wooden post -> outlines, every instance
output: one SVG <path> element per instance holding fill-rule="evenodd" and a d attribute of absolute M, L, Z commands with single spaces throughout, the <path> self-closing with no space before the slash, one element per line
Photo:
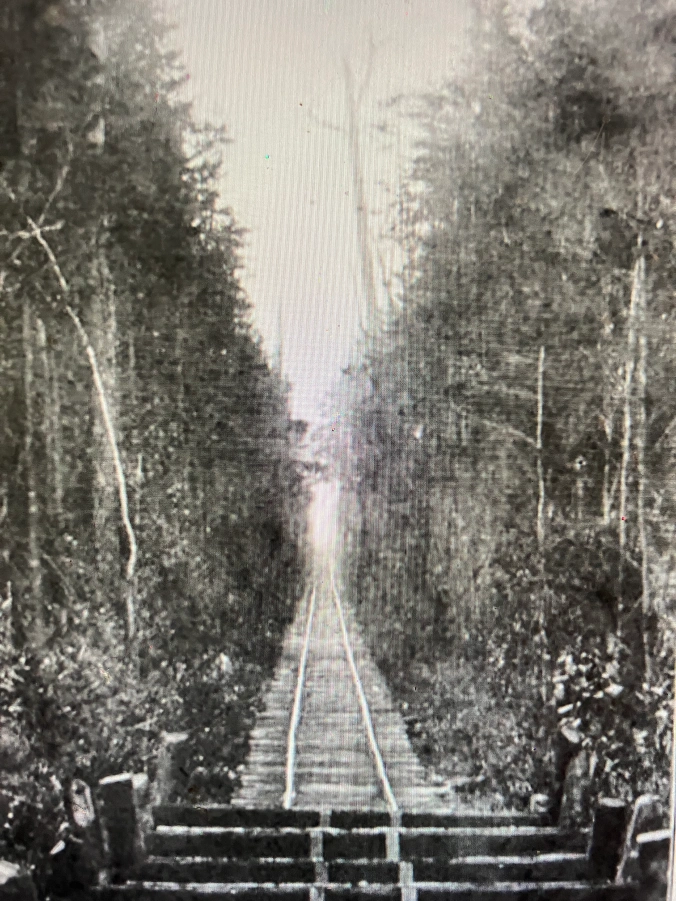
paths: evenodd
<path fill-rule="evenodd" d="M 134 773 L 132 777 L 132 783 L 137 821 L 137 839 L 138 851 L 141 858 L 145 858 L 145 837 L 153 828 L 151 787 L 148 775 L 144 773 Z"/>
<path fill-rule="evenodd" d="M 631 856 L 636 847 L 638 834 L 657 828 L 662 824 L 664 815 L 663 805 L 656 795 L 645 794 L 638 797 L 635 803 L 630 822 L 627 831 L 618 869 L 615 878 L 616 884 L 620 884 L 627 880 L 631 875 L 628 871 Z"/>
<path fill-rule="evenodd" d="M 177 783 L 187 783 L 188 775 L 184 765 L 186 756 L 188 733 L 169 733 L 163 732 L 161 738 L 162 742 L 158 756 L 156 778 L 153 793 L 153 803 L 157 805 L 169 802 L 176 788 Z"/>
<path fill-rule="evenodd" d="M 103 778 L 98 782 L 98 796 L 107 868 L 113 882 L 122 882 L 131 875 L 144 856 L 144 846 L 142 830 L 142 821 L 141 800 L 148 790 L 148 779 L 146 775 L 126 773 Z"/>
<path fill-rule="evenodd" d="M 627 819 L 627 806 L 624 801 L 606 798 L 600 800 L 595 812 L 588 856 L 596 877 L 605 880 L 611 880 L 615 878 L 622 851 Z"/>
<path fill-rule="evenodd" d="M 74 779 L 71 783 L 69 791 L 70 811 L 76 842 L 76 852 L 72 859 L 72 876 L 77 886 L 92 886 L 96 884 L 102 863 L 101 832 L 89 785 L 80 779 Z"/>

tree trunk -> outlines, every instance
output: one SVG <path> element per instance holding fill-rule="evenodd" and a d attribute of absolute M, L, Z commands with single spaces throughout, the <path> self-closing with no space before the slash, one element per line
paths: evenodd
<path fill-rule="evenodd" d="M 129 333 L 128 340 L 127 380 L 128 408 L 131 412 L 130 422 L 128 427 L 129 443 L 135 454 L 135 469 L 132 487 L 133 491 L 133 523 L 134 529 L 138 529 L 140 525 L 142 493 L 142 488 L 144 477 L 144 468 L 143 453 L 139 450 L 141 442 L 137 426 L 138 420 L 138 385 L 136 351 L 133 333 Z"/>
<path fill-rule="evenodd" d="M 113 453 L 110 445 L 97 391 L 94 384 L 91 399 L 93 422 L 93 457 L 94 476 L 93 495 L 94 541 L 96 557 L 96 574 L 94 582 L 98 609 L 106 609 L 110 603 L 116 608 L 121 597 L 120 564 L 121 553 L 118 532 L 118 516 Z M 89 308 L 89 336 L 98 364 L 100 377 L 108 403 L 108 410 L 113 430 L 116 431 L 118 418 L 116 356 L 117 335 L 116 300 L 112 280 L 103 251 L 97 251 L 93 267 L 94 289 Z"/>
<path fill-rule="evenodd" d="M 618 579 L 619 586 L 618 599 L 618 630 L 621 634 L 621 617 L 624 609 L 623 586 L 625 564 L 626 560 L 628 479 L 632 438 L 632 400 L 633 382 L 636 364 L 636 311 L 641 291 L 645 264 L 642 257 L 635 264 L 628 317 L 627 356 L 625 367 L 624 406 L 622 446 L 622 455 L 619 484 L 619 514 L 618 531 L 619 553 L 620 557 Z"/>
<path fill-rule="evenodd" d="M 547 630 L 547 591 L 545 567 L 545 490 L 542 437 L 543 425 L 545 347 L 541 346 L 538 359 L 537 380 L 537 408 L 536 447 L 538 494 L 536 521 L 536 533 L 538 549 L 538 563 L 540 574 L 540 603 L 539 618 L 541 649 L 541 696 L 544 704 L 548 701 L 550 681 Z"/>
<path fill-rule="evenodd" d="M 645 470 L 645 451 L 647 432 L 646 397 L 647 381 L 646 299 L 644 290 L 641 290 L 637 305 L 638 317 L 638 364 L 637 369 L 638 407 L 638 420 L 635 439 L 637 460 L 637 522 L 641 559 L 642 593 L 642 634 L 644 657 L 644 678 L 648 684 L 651 680 L 651 660 L 647 622 L 651 609 L 651 603 L 649 577 L 649 552 L 646 533 L 645 506 L 646 475 Z"/>
<path fill-rule="evenodd" d="M 545 489 L 542 451 L 543 405 L 544 401 L 543 390 L 543 384 L 545 357 L 545 347 L 541 346 L 539 354 L 537 381 L 537 423 L 536 440 L 537 462 L 538 494 L 536 530 L 539 554 L 542 559 L 544 552 L 545 526 L 544 522 L 545 500 Z"/>
<path fill-rule="evenodd" d="M 357 228 L 362 270 L 362 285 L 367 301 L 367 332 L 369 323 L 374 323 L 377 309 L 377 301 L 375 277 L 375 270 L 368 217 L 368 209 L 364 186 L 358 118 L 360 102 L 370 79 L 374 51 L 371 43 L 367 72 L 357 94 L 355 91 L 354 78 L 352 70 L 347 59 L 343 60 L 348 116 L 348 132 L 353 174 L 353 185 L 355 196 L 357 215 Z"/>
<path fill-rule="evenodd" d="M 601 504 L 602 520 L 604 526 L 608 526 L 610 521 L 613 498 L 616 487 L 617 478 L 612 486 L 610 480 L 611 455 L 613 436 L 613 418 L 611 413 L 611 417 L 604 417 L 603 422 L 604 430 L 606 437 L 606 443 L 604 453 L 604 461 Z"/>
<path fill-rule="evenodd" d="M 143 460 L 143 453 L 139 452 L 137 456 L 137 463 L 135 477 L 135 502 L 134 525 L 137 530 L 140 526 L 141 512 L 142 488 L 144 479 Z"/>
<path fill-rule="evenodd" d="M 138 549 L 134 529 L 130 518 L 127 485 L 124 469 L 119 451 L 111 410 L 97 358 L 96 352 L 78 315 L 70 305 L 66 304 L 65 310 L 75 326 L 86 354 L 92 375 L 95 394 L 110 452 L 112 456 L 114 481 L 117 486 L 121 520 L 129 545 L 126 569 L 126 590 L 127 634 L 130 646 L 134 640 L 136 631 L 135 578 Z M 70 297 L 70 287 L 65 278 L 51 247 L 42 233 L 39 226 L 28 214 L 26 218 L 35 239 L 44 251 L 65 297 Z"/>
<path fill-rule="evenodd" d="M 27 501 L 27 551 L 28 585 L 31 603 L 22 605 L 21 618 L 23 627 L 32 634 L 39 646 L 46 638 L 44 615 L 44 605 L 40 539 L 39 534 L 40 514 L 37 491 L 37 471 L 35 446 L 37 410 L 34 365 L 34 320 L 31 301 L 26 297 L 23 303 L 22 335 L 24 363 L 24 388 L 25 410 L 24 437 L 24 466 Z M 28 619 L 32 620 L 33 628 L 28 630 Z"/>
<path fill-rule="evenodd" d="M 67 306 L 66 310 L 77 330 L 89 361 L 96 395 L 107 438 L 113 459 L 114 476 L 117 487 L 122 522 L 129 545 L 129 550 L 126 568 L 126 593 L 127 637 L 130 643 L 134 640 L 136 633 L 135 572 L 138 553 L 135 532 L 130 518 L 127 485 L 108 402 L 95 351 L 79 318 L 71 306 Z M 62 287 L 67 284 L 63 280 Z"/>
<path fill-rule="evenodd" d="M 61 427 L 60 393 L 55 368 L 54 357 L 48 346 L 46 330 L 42 319 L 37 317 L 37 326 L 38 344 L 42 361 L 42 370 L 48 395 L 45 407 L 46 446 L 51 477 L 48 505 L 50 517 L 55 527 L 62 533 L 64 526 L 64 505 L 63 451 Z"/>

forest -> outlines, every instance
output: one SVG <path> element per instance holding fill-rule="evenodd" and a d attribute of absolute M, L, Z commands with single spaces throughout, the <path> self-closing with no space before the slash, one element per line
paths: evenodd
<path fill-rule="evenodd" d="M 79 778 L 93 786 L 104 775 L 152 770 L 161 731 L 189 731 L 191 760 L 200 764 L 180 788 L 186 796 L 228 799 L 236 783 L 261 685 L 271 668 L 303 584 L 306 490 L 297 451 L 307 426 L 289 417 L 287 384 L 265 357 L 237 274 L 242 233 L 215 187 L 226 142 L 223 130 L 197 127 L 178 96 L 185 74 L 169 47 L 167 27 L 152 6 L 124 0 L 11 1 L 0 7 L 0 430 L 0 856 L 29 865 L 42 896 L 48 889 L 49 853 L 68 820 L 65 800 L 70 779 Z"/>
<path fill-rule="evenodd" d="M 390 679 L 418 754 L 444 779 L 465 784 L 494 804 L 526 806 L 534 793 L 555 794 L 560 757 L 576 758 L 591 798 L 602 794 L 630 799 L 652 790 L 668 801 L 673 691 L 675 458 L 676 138 L 676 7 L 668 0 L 628 4 L 607 0 L 582 3 L 549 0 L 536 6 L 479 4 L 475 77 L 408 102 L 406 111 L 421 134 L 413 167 L 394 208 L 391 236 L 405 262 L 366 341 L 365 361 L 347 370 L 342 389 L 348 407 L 335 422 L 334 460 L 345 490 L 343 583 L 349 587 L 379 663 Z"/>
<path fill-rule="evenodd" d="M 537 793 L 555 797 L 561 759 L 576 760 L 590 802 L 601 794 L 631 799 L 648 790 L 668 799 L 674 692 L 676 378 L 676 7 L 673 0 L 545 0 L 538 4 L 476 0 L 476 54 L 469 75 L 424 96 L 395 101 L 420 135 L 412 169 L 396 200 L 390 236 L 404 264 L 366 339 L 363 358 L 345 371 L 336 418 L 325 433 L 343 498 L 341 580 L 406 721 L 413 747 L 432 773 L 495 807 L 526 808 Z M 218 177 L 228 140 L 222 128 L 198 126 L 180 96 L 186 74 L 170 46 L 168 27 L 153 6 L 126 0 L 5 0 L 0 9 L 0 857 L 29 867 L 42 898 L 53 890 L 55 841 L 67 826 L 68 785 L 124 771 L 152 773 L 161 732 L 189 732 L 192 767 L 178 791 L 182 799 L 229 801 L 267 679 L 305 582 L 307 482 L 303 471 L 306 425 L 289 415 L 289 386 L 264 353 L 239 276 L 243 232 L 218 195 Z"/>

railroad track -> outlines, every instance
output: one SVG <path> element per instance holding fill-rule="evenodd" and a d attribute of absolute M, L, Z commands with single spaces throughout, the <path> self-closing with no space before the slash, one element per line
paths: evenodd
<path fill-rule="evenodd" d="M 328 568 L 320 574 L 304 598 L 292 627 L 287 634 L 280 663 L 266 697 L 265 707 L 252 733 L 248 760 L 242 776 L 242 787 L 232 802 L 239 806 L 281 806 L 286 809 L 382 809 L 396 816 L 401 809 L 440 809 L 449 807 L 449 799 L 441 797 L 438 789 L 426 784 L 425 773 L 411 749 L 402 719 L 395 709 L 388 690 L 365 645 L 351 611 L 344 604 L 332 570 Z"/>
<path fill-rule="evenodd" d="M 383 798 L 390 812 L 396 814 L 399 808 L 387 774 L 383 758 L 376 736 L 369 706 L 353 653 L 340 597 L 332 570 L 330 573 L 331 593 L 339 623 L 343 649 L 358 701 L 365 733 L 375 772 Z M 291 808 L 296 797 L 295 785 L 298 739 L 307 669 L 307 662 L 313 630 L 316 593 L 316 587 L 313 587 L 308 611 L 306 630 L 302 649 L 287 745 L 286 784 L 283 802 L 284 809 Z"/>

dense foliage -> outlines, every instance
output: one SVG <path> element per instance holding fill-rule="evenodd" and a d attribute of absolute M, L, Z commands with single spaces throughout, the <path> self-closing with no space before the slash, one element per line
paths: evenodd
<path fill-rule="evenodd" d="M 502 802 L 525 803 L 531 793 L 552 787 L 557 734 L 586 752 L 595 790 L 628 797 L 648 788 L 668 795 L 673 654 L 674 397 L 675 171 L 674 100 L 676 10 L 670 0 L 642 4 L 640 13 L 612 0 L 578 4 L 548 0 L 528 16 L 483 4 L 475 72 L 465 85 L 451 85 L 420 101 L 415 113 L 424 133 L 396 228 L 406 261 L 388 324 L 373 338 L 367 360 L 348 389 L 354 398 L 343 449 L 342 470 L 358 501 L 359 517 L 350 519 L 344 579 L 351 581 L 376 653 L 400 695 L 417 749 L 446 774 L 470 772 Z"/>
<path fill-rule="evenodd" d="M 218 206 L 216 186 L 222 134 L 197 129 L 174 91 L 184 74 L 164 46 L 165 31 L 149 6 L 117 0 L 7 3 L 0 15 L 3 48 L 0 99 L 4 106 L 0 177 L 0 404 L 4 411 L 0 444 L 0 674 L 0 768 L 3 778 L 1 854 L 38 863 L 62 816 L 63 788 L 74 775 L 89 781 L 127 769 L 152 771 L 160 731 L 190 731 L 193 778 L 184 791 L 227 799 L 232 789 L 261 683 L 273 664 L 283 628 L 292 615 L 304 573 L 303 551 L 305 491 L 296 457 L 304 425 L 289 420 L 286 386 L 268 364 L 249 322 L 249 307 L 237 280 L 239 232 L 229 211 Z"/>

